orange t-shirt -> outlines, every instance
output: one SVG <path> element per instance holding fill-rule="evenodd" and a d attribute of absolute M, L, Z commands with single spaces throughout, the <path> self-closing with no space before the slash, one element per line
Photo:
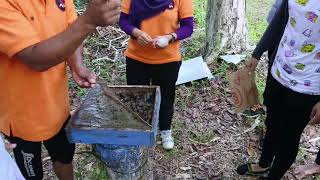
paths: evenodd
<path fill-rule="evenodd" d="M 4 134 L 9 135 L 11 130 L 12 135 L 29 141 L 41 141 L 49 139 L 59 132 L 69 115 L 70 109 L 68 93 L 68 79 L 66 69 L 66 63 L 62 63 L 52 68 L 45 72 L 35 72 L 28 67 L 18 59 L 13 57 L 16 53 L 32 45 L 36 44 L 53 36 L 65 30 L 77 17 L 77 15 L 72 0 L 0 0 L 0 82 L 1 86 L 0 93 L 0 129 Z"/>
<path fill-rule="evenodd" d="M 179 27 L 179 20 L 189 17 L 193 17 L 194 12 L 193 1 L 191 0 L 174 0 L 174 9 L 168 9 L 158 15 L 148 19 L 142 21 L 140 29 L 148 34 L 153 38 L 158 36 L 167 35 L 176 31 Z M 135 39 L 131 38 L 128 44 L 128 48 L 125 53 L 125 55 L 133 59 L 149 64 L 160 64 L 178 61 L 181 61 L 180 45 L 179 41 L 170 44 L 166 48 L 162 49 L 154 48 L 152 45 L 144 46 L 139 45 Z M 130 10 L 131 0 L 123 0 L 122 7 L 122 12 L 128 14 L 129 14 Z"/>

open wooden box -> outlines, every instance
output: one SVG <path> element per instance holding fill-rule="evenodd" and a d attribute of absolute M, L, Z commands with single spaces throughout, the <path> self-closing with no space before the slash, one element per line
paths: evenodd
<path fill-rule="evenodd" d="M 66 128 L 67 134 L 70 141 L 74 143 L 99 144 L 122 145 L 133 145 L 151 147 L 155 146 L 158 127 L 159 112 L 161 99 L 160 92 L 160 88 L 156 86 L 107 86 L 100 84 L 94 88 L 89 90 L 84 100 L 79 109 L 72 117 Z M 114 96 L 111 96 L 106 93 L 106 89 L 111 90 Z"/>

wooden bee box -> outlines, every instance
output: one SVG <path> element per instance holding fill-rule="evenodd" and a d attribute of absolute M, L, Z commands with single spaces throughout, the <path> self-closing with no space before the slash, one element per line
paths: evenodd
<path fill-rule="evenodd" d="M 160 88 L 156 86 L 106 86 L 100 83 L 97 87 L 89 90 L 84 100 L 79 109 L 71 118 L 66 128 L 69 140 L 75 143 L 98 144 L 123 145 L 152 147 L 156 145 L 156 138 L 157 134 L 160 104 L 161 99 L 160 92 Z"/>

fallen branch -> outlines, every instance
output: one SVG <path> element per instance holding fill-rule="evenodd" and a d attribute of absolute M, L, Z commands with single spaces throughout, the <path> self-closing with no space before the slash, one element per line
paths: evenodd
<path fill-rule="evenodd" d="M 310 139 L 308 142 L 310 143 L 314 143 L 320 140 L 320 137 L 315 137 L 317 138 Z"/>
<path fill-rule="evenodd" d="M 222 138 L 218 137 L 214 137 L 216 138 L 213 138 L 207 142 L 206 143 L 202 143 L 198 141 L 194 140 L 190 138 L 189 139 L 190 141 L 196 144 L 203 145 L 207 146 L 216 141 Z"/>
<path fill-rule="evenodd" d="M 104 57 L 95 59 L 94 58 L 93 62 L 105 61 L 106 60 L 111 62 L 115 62 L 117 60 L 112 59 L 107 56 Z"/>
<path fill-rule="evenodd" d="M 258 116 L 255 120 L 254 124 L 249 128 L 244 131 L 244 132 L 237 135 L 234 136 L 240 136 L 247 133 L 252 131 L 259 125 L 260 121 L 260 116 Z"/>
<path fill-rule="evenodd" d="M 306 148 L 300 148 L 303 150 L 310 153 L 315 153 L 313 154 L 318 153 L 318 150 L 313 149 L 309 148 L 310 149 Z"/>
<path fill-rule="evenodd" d="M 111 44 L 115 41 L 116 41 L 124 37 L 126 35 L 122 35 L 122 36 L 109 40 L 109 45 L 108 49 L 111 49 Z"/>

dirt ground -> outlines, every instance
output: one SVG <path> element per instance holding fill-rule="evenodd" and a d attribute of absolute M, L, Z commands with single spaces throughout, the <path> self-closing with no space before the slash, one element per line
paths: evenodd
<path fill-rule="evenodd" d="M 263 122 L 265 117 L 261 116 L 257 118 L 249 118 L 235 112 L 231 102 L 226 75 L 230 72 L 236 70 L 234 66 L 229 66 L 222 62 L 218 61 L 210 65 L 210 68 L 216 76 L 214 80 L 204 80 L 195 82 L 177 87 L 177 94 L 173 127 L 174 136 L 176 144 L 175 150 L 167 151 L 162 150 L 160 145 L 151 151 L 149 161 L 153 168 L 154 179 L 207 179 L 211 180 L 218 179 L 256 179 L 251 177 L 241 177 L 235 173 L 236 167 L 243 162 L 248 161 L 257 161 L 260 153 L 259 148 L 259 139 L 263 126 Z M 107 40 L 106 36 L 119 35 L 117 30 L 114 29 L 110 30 L 102 30 L 87 41 L 87 46 L 85 55 L 87 59 L 94 59 L 88 62 L 88 66 L 95 70 L 99 74 L 101 78 L 112 84 L 125 84 L 124 72 L 124 63 L 122 53 L 126 46 L 121 44 L 127 40 L 125 36 L 116 42 L 111 42 Z M 93 153 L 90 145 L 84 145 L 78 144 L 74 162 L 77 179 L 81 180 L 90 179 L 108 179 L 104 165 L 98 159 Z M 308 127 L 305 132 L 301 140 L 301 146 L 297 160 L 292 169 L 301 164 L 311 163 L 314 159 L 319 146 L 319 129 L 316 127 Z M 80 103 L 85 91 L 77 88 L 71 83 L 70 94 L 72 98 L 72 103 L 75 109 Z M 45 179 L 56 179 L 52 167 L 49 157 L 44 153 L 43 157 L 45 169 Z M 260 64 L 259 68 L 260 76 L 264 77 L 266 70 L 266 63 L 265 61 Z M 104 50 L 100 50 L 100 46 L 90 44 L 103 42 L 103 46 L 111 46 Z M 109 58 L 113 59 L 118 50 L 118 61 L 114 62 L 110 62 Z M 289 171 L 286 179 L 294 179 L 292 171 Z M 317 179 L 317 177 L 310 177 L 307 179 Z M 105 36 L 100 36 L 103 31 Z M 113 48 L 117 50 L 112 51 Z"/>
<path fill-rule="evenodd" d="M 206 80 L 199 81 L 177 87 L 176 104 L 173 125 L 173 130 L 176 146 L 173 151 L 163 151 L 160 144 L 150 152 L 149 161 L 153 168 L 154 179 L 206 179 L 211 180 L 224 179 L 228 180 L 257 179 L 253 177 L 241 177 L 234 172 L 238 165 L 247 161 L 257 161 L 260 153 L 259 146 L 259 141 L 263 127 L 264 116 L 250 118 L 236 113 L 232 105 L 228 88 L 227 74 L 237 68 L 222 62 L 217 61 L 210 65 L 210 69 L 215 75 L 215 79 L 210 81 Z M 87 66 L 96 72 L 100 78 L 112 84 L 125 84 L 125 61 L 122 53 L 126 48 L 128 37 L 115 27 L 100 29 L 92 36 L 86 40 L 85 58 Z M 103 180 L 108 179 L 104 165 L 94 154 L 90 145 L 78 144 L 74 160 L 76 175 L 77 180 Z M 301 140 L 300 150 L 296 162 L 284 179 L 288 180 L 295 179 L 293 170 L 296 166 L 313 162 L 320 145 L 319 127 L 311 126 L 306 128 Z M 274 0 L 248 0 L 248 6 L 249 26 L 255 26 L 249 30 L 253 45 L 258 41 L 266 26 L 265 19 L 268 10 Z M 203 38 L 203 30 L 195 30 L 193 38 L 184 42 L 181 51 L 186 57 L 200 49 L 196 47 Z M 86 90 L 77 88 L 75 84 L 70 81 L 70 95 L 74 109 L 80 105 Z M 45 169 L 45 180 L 56 180 L 50 160 L 45 152 L 43 158 Z M 266 71 L 266 59 L 259 64 L 258 77 L 260 88 L 263 87 Z M 314 176 L 305 179 L 320 179 L 320 177 Z"/>

